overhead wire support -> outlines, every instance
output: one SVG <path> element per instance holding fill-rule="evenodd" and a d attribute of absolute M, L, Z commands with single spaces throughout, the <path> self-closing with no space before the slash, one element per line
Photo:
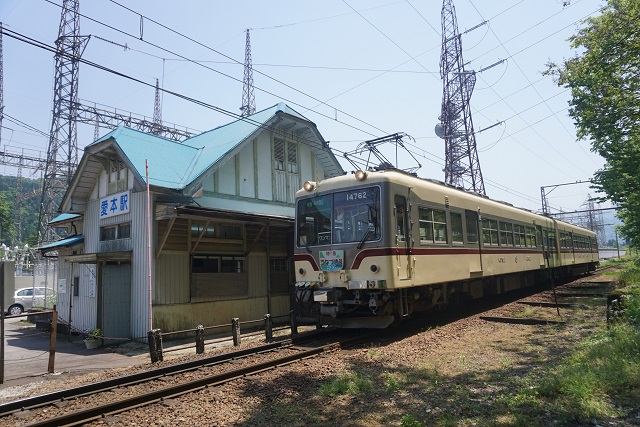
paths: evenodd
<path fill-rule="evenodd" d="M 444 0 L 441 13 L 442 33 L 442 47 L 440 63 L 440 72 L 443 83 L 443 93 L 440 119 L 440 124 L 436 126 L 436 134 L 445 140 L 445 183 L 481 194 L 486 195 L 485 188 L 481 172 L 471 114 L 470 99 L 476 80 L 475 72 L 471 70 L 465 70 L 462 52 L 461 35 L 458 30 L 455 8 L 452 0 Z M 468 31 L 480 27 L 481 23 Z"/>
<path fill-rule="evenodd" d="M 398 169 L 398 148 L 401 148 L 411 155 L 417 165 L 411 168 L 401 169 L 406 172 L 412 173 L 419 169 L 421 165 L 411 151 L 404 146 L 403 138 L 406 137 L 413 139 L 410 135 L 401 132 L 369 140 L 360 143 L 354 150 L 342 154 L 356 169 L 360 169 L 361 164 L 365 170 L 372 169 L 378 170 L 391 169 Z M 395 163 L 388 160 L 377 147 L 384 144 L 394 144 L 396 157 Z M 357 157 L 368 151 L 368 157 L 365 161 Z M 378 165 L 372 165 L 371 155 L 378 160 Z"/>

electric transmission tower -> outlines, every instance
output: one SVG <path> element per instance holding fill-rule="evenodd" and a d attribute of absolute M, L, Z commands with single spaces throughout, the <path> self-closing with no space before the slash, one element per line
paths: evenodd
<path fill-rule="evenodd" d="M 442 47 L 440 63 L 440 72 L 443 83 L 443 92 L 440 122 L 436 127 L 436 134 L 445 140 L 445 183 L 473 191 L 482 195 L 486 194 L 478 157 L 475 137 L 470 107 L 470 99 L 476 80 L 475 72 L 471 70 L 465 70 L 462 51 L 461 35 L 458 31 L 456 15 L 453 0 L 444 0 L 441 14 L 442 28 Z"/>
<path fill-rule="evenodd" d="M 54 92 L 52 122 L 47 157 L 43 179 L 41 201 L 38 226 L 38 242 L 49 242 L 54 240 L 54 231 L 47 225 L 53 217 L 71 180 L 78 162 L 77 142 L 76 107 L 78 99 L 78 82 L 79 60 L 89 38 L 79 35 L 79 0 L 63 0 L 58 37 L 56 41 Z"/>
<path fill-rule="evenodd" d="M 153 123 L 155 128 L 153 133 L 156 135 L 160 135 L 162 132 L 161 128 L 162 124 L 162 115 L 161 96 L 159 84 L 159 79 L 156 79 L 155 97 L 154 108 Z"/>
<path fill-rule="evenodd" d="M 255 111 L 255 101 L 253 80 L 253 76 L 250 41 L 250 32 L 247 28 L 246 33 L 245 60 L 244 67 L 243 92 L 241 111 L 241 116 L 247 116 L 253 114 Z"/>

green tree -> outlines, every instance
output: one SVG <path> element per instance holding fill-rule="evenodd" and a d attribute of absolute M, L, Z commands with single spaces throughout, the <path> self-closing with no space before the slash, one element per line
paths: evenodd
<path fill-rule="evenodd" d="M 4 243 L 10 246 L 11 240 L 11 236 L 13 227 L 13 223 L 10 216 L 10 208 L 8 203 L 4 194 L 0 193 L 0 243 Z"/>
<path fill-rule="evenodd" d="M 640 178 L 638 173 L 640 162 L 640 2 L 636 0 L 609 0 L 601 11 L 601 15 L 583 21 L 583 28 L 570 38 L 571 47 L 578 52 L 573 58 L 563 60 L 560 64 L 549 62 L 546 74 L 552 75 L 559 86 L 571 88 L 572 97 L 568 114 L 575 120 L 578 138 L 590 140 L 592 151 L 597 152 L 606 160 L 605 166 L 594 174 L 594 187 L 606 194 L 609 199 L 621 208 L 617 215 L 624 223 L 620 228 L 621 235 L 636 245 L 640 244 Z"/>

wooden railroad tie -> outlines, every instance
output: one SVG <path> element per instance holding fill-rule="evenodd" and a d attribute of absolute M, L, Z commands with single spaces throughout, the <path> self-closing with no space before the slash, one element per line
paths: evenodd
<path fill-rule="evenodd" d="M 516 324 L 533 325 L 546 325 L 565 324 L 565 321 L 547 319 L 535 318 L 523 318 L 507 317 L 485 316 L 480 316 L 480 319 L 493 322 L 506 323 Z"/>
<path fill-rule="evenodd" d="M 560 302 L 556 303 L 552 302 L 528 301 L 520 301 L 517 303 L 532 306 L 545 307 L 556 308 L 554 307 L 567 308 L 574 308 L 587 309 L 591 308 L 587 305 L 583 304 Z"/>

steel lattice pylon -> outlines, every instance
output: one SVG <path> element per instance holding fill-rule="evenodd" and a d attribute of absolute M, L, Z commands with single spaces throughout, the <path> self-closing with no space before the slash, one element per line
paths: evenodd
<path fill-rule="evenodd" d="M 161 98 L 161 94 L 159 84 L 159 79 L 156 79 L 155 95 L 154 106 L 154 114 L 153 119 L 154 129 L 153 134 L 158 135 L 162 135 L 161 125 L 162 127 L 162 113 Z"/>
<path fill-rule="evenodd" d="M 250 36 L 249 28 L 246 33 L 245 59 L 244 68 L 243 91 L 241 111 L 241 116 L 247 116 L 252 114 L 256 111 L 253 80 L 252 61 L 251 57 Z"/>
<path fill-rule="evenodd" d="M 89 38 L 79 35 L 79 0 L 63 0 L 58 37 L 56 41 L 55 70 L 53 109 L 53 115 L 42 189 L 41 203 L 39 216 L 38 233 L 39 242 L 52 242 L 56 236 L 48 224 L 55 214 L 63 196 L 71 181 L 78 162 L 77 143 L 76 108 L 78 97 L 78 81 L 79 59 Z"/>
<path fill-rule="evenodd" d="M 461 39 L 458 29 L 454 5 L 452 0 L 444 0 L 441 14 L 442 24 L 442 48 L 440 64 L 440 72 L 443 83 L 443 94 L 440 120 L 441 124 L 440 135 L 445 141 L 445 183 L 473 191 L 482 195 L 486 194 L 479 162 L 469 102 L 476 80 L 475 72 L 464 70 Z"/>

